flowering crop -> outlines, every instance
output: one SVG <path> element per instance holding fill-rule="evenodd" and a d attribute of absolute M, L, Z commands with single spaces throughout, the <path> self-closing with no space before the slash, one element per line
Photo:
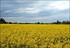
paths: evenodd
<path fill-rule="evenodd" d="M 1 28 L 0 26 L 0 47 L 3 48 L 70 48 L 70 38 L 69 25 L 59 24 L 61 25 L 57 24 L 58 25 L 54 24 L 42 24 L 44 25 L 40 24 L 0 24 Z"/>

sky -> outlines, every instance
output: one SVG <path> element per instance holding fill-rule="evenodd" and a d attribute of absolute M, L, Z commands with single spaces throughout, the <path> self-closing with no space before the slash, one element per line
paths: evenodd
<path fill-rule="evenodd" d="M 31 23 L 32 21 L 32 23 L 37 22 L 54 22 L 58 20 L 61 21 L 65 21 L 69 20 L 70 14 L 69 16 L 70 7 L 69 6 L 70 0 L 0 0 L 1 1 L 0 6 L 1 4 L 0 9 L 0 13 L 1 11 L 0 16 L 0 17 L 5 19 L 6 21 L 11 22 L 27 22 Z"/>

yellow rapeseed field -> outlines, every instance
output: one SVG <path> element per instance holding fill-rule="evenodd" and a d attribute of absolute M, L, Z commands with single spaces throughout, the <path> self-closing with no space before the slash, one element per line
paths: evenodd
<path fill-rule="evenodd" d="M 69 25 L 61 24 L 0 24 L 0 48 L 70 48 L 70 36 Z"/>

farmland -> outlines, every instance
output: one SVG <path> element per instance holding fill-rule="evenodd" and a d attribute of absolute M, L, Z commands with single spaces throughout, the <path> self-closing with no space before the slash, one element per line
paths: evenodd
<path fill-rule="evenodd" d="M 70 36 L 69 25 L 63 24 L 0 24 L 0 47 L 3 48 L 70 48 Z"/>

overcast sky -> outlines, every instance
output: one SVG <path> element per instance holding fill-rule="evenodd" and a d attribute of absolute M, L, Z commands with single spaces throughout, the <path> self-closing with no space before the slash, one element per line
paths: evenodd
<path fill-rule="evenodd" d="M 0 10 L 1 14 L 1 17 L 5 19 L 6 21 L 17 22 L 53 22 L 58 20 L 62 21 L 65 20 L 69 20 L 69 15 L 70 17 L 69 12 L 70 11 L 69 4 L 69 0 L 0 0 L 1 2 Z"/>

